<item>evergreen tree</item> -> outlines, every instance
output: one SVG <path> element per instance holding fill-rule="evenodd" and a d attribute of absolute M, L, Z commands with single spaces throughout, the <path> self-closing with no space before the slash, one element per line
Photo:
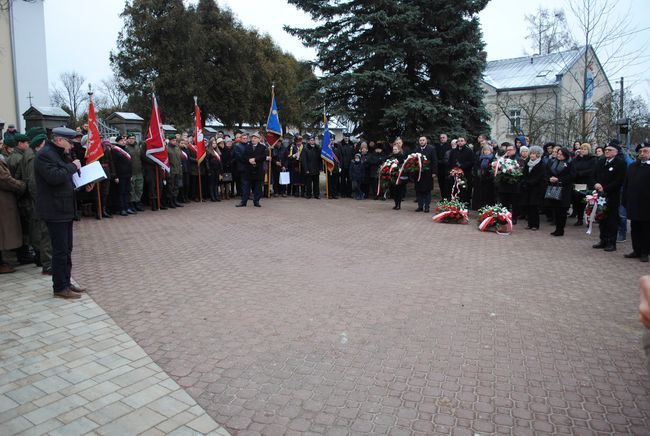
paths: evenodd
<path fill-rule="evenodd" d="M 411 140 L 420 134 L 442 131 L 477 134 L 487 131 L 486 119 L 488 115 L 483 105 L 480 81 L 485 65 L 482 37 L 477 15 L 486 5 L 489 0 L 352 0 L 345 2 L 334 0 L 288 0 L 293 4 L 310 14 L 313 19 L 323 24 L 310 29 L 286 28 L 288 32 L 301 38 L 306 46 L 317 48 L 318 54 L 317 66 L 324 72 L 319 80 L 334 111 L 359 122 L 358 131 L 370 138 L 394 137 L 399 135 Z"/>

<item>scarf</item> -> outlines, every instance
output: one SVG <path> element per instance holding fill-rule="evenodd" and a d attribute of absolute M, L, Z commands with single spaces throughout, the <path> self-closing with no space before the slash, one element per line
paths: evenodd
<path fill-rule="evenodd" d="M 490 164 L 494 157 L 494 153 L 491 153 L 487 155 L 480 155 L 480 166 L 481 170 L 486 170 L 489 168 Z"/>
<path fill-rule="evenodd" d="M 562 172 L 567 166 L 568 165 L 564 162 L 566 161 L 561 161 L 556 159 L 551 165 L 551 173 L 555 176 L 556 176 Z"/>
<path fill-rule="evenodd" d="M 529 171 L 532 171 L 533 168 L 540 163 L 542 159 L 540 158 L 536 159 L 538 160 L 533 161 L 529 159 L 527 165 L 529 169 Z"/>

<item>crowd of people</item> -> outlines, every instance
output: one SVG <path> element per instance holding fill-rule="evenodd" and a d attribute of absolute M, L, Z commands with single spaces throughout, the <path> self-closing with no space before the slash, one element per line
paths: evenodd
<path fill-rule="evenodd" d="M 331 146 L 333 159 L 331 171 L 324 171 L 325 166 L 316 137 L 296 135 L 269 147 L 261 134 L 240 132 L 231 136 L 221 132 L 207 141 L 205 158 L 199 162 L 198 150 L 188 133 L 168 136 L 166 143 L 169 159 L 169 171 L 164 170 L 146 152 L 146 143 L 137 141 L 134 134 L 119 135 L 102 141 L 103 155 L 99 160 L 108 178 L 91 190 L 76 190 L 71 200 L 74 204 L 73 219 L 94 215 L 97 219 L 133 215 L 139 212 L 182 207 L 189 202 L 208 201 L 216 202 L 238 198 L 237 207 L 246 207 L 252 192 L 253 206 L 260 207 L 263 196 L 321 199 L 320 175 L 326 172 L 326 197 L 382 200 L 393 199 L 395 210 L 400 210 L 408 191 L 412 188 L 417 203 L 416 212 L 430 212 L 435 182 L 443 199 L 456 198 L 474 210 L 499 203 L 511 211 L 513 224 L 526 219 L 526 230 L 540 230 L 542 216 L 553 226 L 552 236 L 563 236 L 568 218 L 575 218 L 574 226 L 584 226 L 585 198 L 594 191 L 606 200 L 606 211 L 599 219 L 600 240 L 593 248 L 615 251 L 617 243 L 626 238 L 627 220 L 631 221 L 632 251 L 624 256 L 647 262 L 650 251 L 650 144 L 644 142 L 631 153 L 614 140 L 602 148 L 578 142 L 569 147 L 549 143 L 542 146 L 528 145 L 524 136 L 499 144 L 481 135 L 474 147 L 465 137 L 452 138 L 442 133 L 434 144 L 424 135 L 411 145 L 398 138 L 391 142 L 354 140 L 346 133 L 339 142 L 332 136 Z M 0 212 L 2 216 L 0 250 L 14 249 L 19 263 L 37 263 L 45 274 L 52 274 L 52 247 L 48 219 L 37 212 L 38 187 L 35 163 L 42 147 L 53 141 L 44 129 L 34 128 L 22 135 L 13 128 L 5 132 L 0 161 Z M 418 177 L 400 173 L 399 180 L 387 187 L 380 183 L 380 166 L 390 158 L 401 164 L 413 153 L 418 153 L 426 163 Z M 66 129 L 70 145 L 61 156 L 83 167 L 87 137 L 84 127 L 74 131 Z M 14 270 L 0 258 L 0 274 Z"/>

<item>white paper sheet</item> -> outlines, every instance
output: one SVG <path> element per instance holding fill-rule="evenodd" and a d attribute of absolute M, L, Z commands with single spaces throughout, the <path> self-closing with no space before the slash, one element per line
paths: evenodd
<path fill-rule="evenodd" d="M 86 185 L 94 182 L 101 181 L 106 179 L 106 175 L 99 161 L 96 161 L 88 165 L 81 167 L 80 172 L 80 176 L 77 172 L 73 174 L 73 182 L 76 188 L 79 188 Z"/>
<path fill-rule="evenodd" d="M 280 185 L 289 185 L 290 183 L 290 173 L 288 172 L 280 172 L 280 174 L 279 181 Z"/>

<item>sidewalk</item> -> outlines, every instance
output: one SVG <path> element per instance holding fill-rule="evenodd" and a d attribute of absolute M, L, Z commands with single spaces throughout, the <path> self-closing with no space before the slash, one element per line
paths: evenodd
<path fill-rule="evenodd" d="M 0 434 L 47 434 L 152 435 L 195 435 L 199 434 L 228 435 L 227 431 L 221 427 L 182 389 L 86 294 L 79 300 L 68 301 L 52 298 L 51 277 L 39 275 L 41 270 L 30 265 L 20 267 L 16 273 L 0 275 Z"/>

